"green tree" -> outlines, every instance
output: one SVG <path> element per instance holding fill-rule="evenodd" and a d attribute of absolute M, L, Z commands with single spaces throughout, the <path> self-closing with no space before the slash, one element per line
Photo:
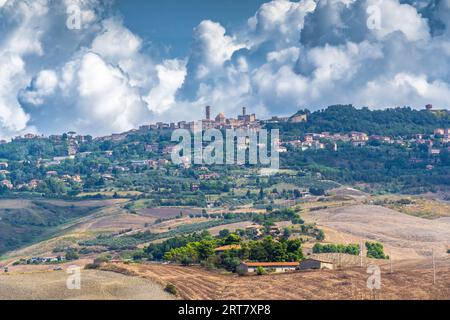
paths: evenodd
<path fill-rule="evenodd" d="M 264 190 L 261 186 L 259 193 L 259 199 L 262 200 L 263 200 L 265 196 Z"/>
<path fill-rule="evenodd" d="M 208 240 L 204 240 L 200 242 L 197 247 L 197 251 L 199 260 L 202 261 L 207 260 L 210 256 L 214 255 L 215 242 L 213 241 Z"/>
<path fill-rule="evenodd" d="M 381 259 L 388 259 L 388 255 L 387 257 L 384 252 L 384 248 L 382 244 L 381 243 L 371 242 L 366 242 L 367 256 L 368 258 Z"/>
<path fill-rule="evenodd" d="M 224 245 L 228 245 L 239 244 L 241 241 L 241 237 L 234 233 L 230 234 L 223 240 Z"/>
<path fill-rule="evenodd" d="M 66 251 L 65 258 L 67 261 L 78 260 L 79 258 L 78 254 L 77 253 L 74 249 L 69 249 Z"/>
<path fill-rule="evenodd" d="M 261 275 L 267 274 L 266 273 L 266 271 L 263 267 L 259 266 L 258 266 L 256 270 L 256 274 L 260 276 Z"/>
<path fill-rule="evenodd" d="M 223 238 L 221 239 L 228 237 L 230 234 L 230 230 L 228 229 L 223 229 L 219 231 L 219 238 Z"/>

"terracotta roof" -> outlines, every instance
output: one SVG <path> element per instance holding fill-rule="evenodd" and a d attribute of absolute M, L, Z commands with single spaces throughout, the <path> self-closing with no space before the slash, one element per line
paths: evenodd
<path fill-rule="evenodd" d="M 295 267 L 299 266 L 299 262 L 255 262 L 257 263 L 252 262 L 243 263 L 249 267 Z"/>
<path fill-rule="evenodd" d="M 226 246 L 222 246 L 215 249 L 215 251 L 222 251 L 233 250 L 233 249 L 237 250 L 241 249 L 241 246 L 239 245 L 224 245 Z"/>

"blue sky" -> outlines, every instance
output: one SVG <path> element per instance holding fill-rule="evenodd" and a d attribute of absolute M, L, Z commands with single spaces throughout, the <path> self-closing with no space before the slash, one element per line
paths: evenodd
<path fill-rule="evenodd" d="M 29 132 L 47 134 L 71 131 L 97 136 L 129 130 L 150 122 L 192 120 L 202 118 L 205 105 L 212 105 L 214 114 L 224 112 L 227 117 L 235 117 L 243 106 L 260 118 L 292 115 L 300 109 L 318 110 L 333 104 L 348 104 L 375 109 L 408 106 L 419 109 L 430 103 L 439 108 L 449 108 L 450 101 L 450 1 L 428 0 L 219 0 L 0 0 L 0 140 Z"/>
<path fill-rule="evenodd" d="M 253 15 L 260 6 L 266 0 L 191 0 L 187 1 L 175 0 L 120 0 L 114 5 L 114 9 L 124 18 L 124 25 L 131 30 L 137 33 L 145 40 L 159 48 L 164 49 L 168 49 L 170 55 L 174 57 L 182 56 L 188 54 L 192 40 L 192 31 L 200 22 L 207 19 L 219 22 L 228 30 L 234 30 L 246 24 L 248 18 Z"/>

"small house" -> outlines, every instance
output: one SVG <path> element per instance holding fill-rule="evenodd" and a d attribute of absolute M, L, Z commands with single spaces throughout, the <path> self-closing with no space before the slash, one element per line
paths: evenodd
<path fill-rule="evenodd" d="M 334 269 L 334 265 L 332 262 L 323 260 L 315 259 L 306 259 L 302 261 L 301 261 L 299 265 L 299 269 L 302 270 L 310 270 L 315 269 L 319 270 L 324 269 L 332 270 Z"/>

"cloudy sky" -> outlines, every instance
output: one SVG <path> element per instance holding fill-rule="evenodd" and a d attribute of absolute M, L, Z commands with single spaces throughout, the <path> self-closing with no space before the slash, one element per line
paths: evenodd
<path fill-rule="evenodd" d="M 7 138 L 28 132 L 47 134 L 74 131 L 86 134 L 101 135 L 128 130 L 149 122 L 191 120 L 201 118 L 205 105 L 212 105 L 215 113 L 223 112 L 228 116 L 235 116 L 243 105 L 262 118 L 273 114 L 289 115 L 301 108 L 320 109 L 328 105 L 350 103 L 375 109 L 407 105 L 418 109 L 430 102 L 438 107 L 450 107 L 450 0 L 304 0 L 300 1 L 222 0 L 0 0 L 0 138 Z"/>

